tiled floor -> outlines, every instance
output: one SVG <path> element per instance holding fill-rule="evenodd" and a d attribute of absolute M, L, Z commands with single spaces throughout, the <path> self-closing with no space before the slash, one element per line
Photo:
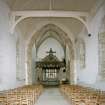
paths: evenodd
<path fill-rule="evenodd" d="M 57 88 L 47 88 L 49 89 L 45 89 L 45 90 L 38 100 L 35 105 L 70 105 L 67 101 L 66 99 L 65 101 L 65 99 L 59 91 L 59 89 Z"/>

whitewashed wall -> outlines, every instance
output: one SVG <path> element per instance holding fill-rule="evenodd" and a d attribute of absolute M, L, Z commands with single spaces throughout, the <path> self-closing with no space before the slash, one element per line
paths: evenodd
<path fill-rule="evenodd" d="M 80 33 L 81 37 L 84 38 L 86 46 L 86 65 L 85 69 L 81 70 L 79 70 L 79 82 L 86 84 L 92 84 L 89 86 L 101 88 L 103 86 L 103 82 L 102 84 L 97 84 L 98 78 L 98 73 L 99 69 L 98 65 L 99 61 L 98 56 L 98 36 L 101 25 L 103 23 L 102 20 L 105 15 L 105 1 L 104 4 L 100 5 L 102 6 L 98 8 L 96 14 L 95 13 L 93 17 L 93 14 L 91 14 L 88 20 L 91 34 L 91 36 L 90 38 L 85 30 Z M 97 85 L 97 86 L 95 85 L 96 83 Z"/>
<path fill-rule="evenodd" d="M 7 5 L 0 0 L 0 90 L 5 89 L 12 88 L 10 87 L 15 87 L 16 83 L 16 41 L 15 36 L 9 34 L 9 15 L 10 11 Z"/>
<path fill-rule="evenodd" d="M 86 84 L 91 84 L 95 83 L 97 75 L 98 69 L 98 51 L 97 44 L 98 46 L 97 36 L 93 34 L 92 35 L 91 37 L 88 37 L 88 33 L 86 31 L 82 33 L 81 33 L 83 40 L 84 38 L 85 44 L 85 67 L 84 68 L 80 68 L 77 64 L 78 69 L 77 67 L 78 82 L 82 82 Z M 78 64 L 80 63 L 78 62 L 77 62 Z"/>
<path fill-rule="evenodd" d="M 18 86 L 23 85 L 23 81 L 22 83 L 17 80 L 16 77 L 16 45 L 17 37 L 18 33 L 16 31 L 12 36 L 9 31 L 10 29 L 9 18 L 10 20 L 10 10 L 6 3 L 2 0 L 0 0 L 0 90 L 3 90 L 13 88 Z M 24 72 L 24 55 L 23 57 L 24 53 L 24 49 L 23 48 L 25 47 L 21 46 L 21 56 L 22 56 L 21 60 L 22 58 L 21 63 L 23 65 L 19 65 L 21 66 L 21 70 Z M 22 75 L 21 77 L 23 78 L 24 73 L 23 74 L 21 71 Z"/>

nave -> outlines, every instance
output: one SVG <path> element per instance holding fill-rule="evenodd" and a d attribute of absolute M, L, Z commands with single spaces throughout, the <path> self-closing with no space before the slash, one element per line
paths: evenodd
<path fill-rule="evenodd" d="M 105 0 L 0 0 L 0 105 L 41 105 L 46 104 L 53 105 L 60 104 L 66 105 L 67 102 L 70 105 L 105 105 Z M 42 86 L 47 85 L 53 86 L 58 85 L 56 89 L 53 88 L 49 89 Z M 37 85 L 31 85 L 35 83 Z"/>

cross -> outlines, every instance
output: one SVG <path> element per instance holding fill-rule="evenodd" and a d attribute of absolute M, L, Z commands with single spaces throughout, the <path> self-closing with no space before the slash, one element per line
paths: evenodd
<path fill-rule="evenodd" d="M 53 55 L 53 53 L 57 53 L 53 51 L 51 47 L 49 52 L 46 52 L 50 54 L 48 55 Z"/>

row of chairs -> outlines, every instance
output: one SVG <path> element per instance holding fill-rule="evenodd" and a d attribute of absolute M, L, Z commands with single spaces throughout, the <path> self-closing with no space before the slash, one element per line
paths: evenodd
<path fill-rule="evenodd" d="M 105 105 L 105 91 L 103 91 L 87 87 L 85 87 L 77 85 L 61 85 L 60 88 L 60 90 L 64 96 L 67 96 L 65 97 L 69 100 L 67 101 L 70 101 L 72 105 Z"/>
<path fill-rule="evenodd" d="M 21 87 L 17 88 L 4 91 L 0 92 L 0 105 L 34 105 L 38 98 L 42 92 L 43 90 L 43 86 L 41 85 L 28 85 Z"/>

